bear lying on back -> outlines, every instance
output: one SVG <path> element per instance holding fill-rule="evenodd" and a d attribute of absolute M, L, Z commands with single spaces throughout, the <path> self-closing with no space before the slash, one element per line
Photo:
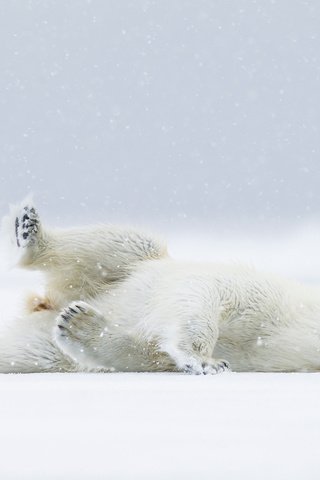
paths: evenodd
<path fill-rule="evenodd" d="M 15 208 L 6 220 L 12 232 L 12 243 L 19 253 L 19 266 L 44 272 L 46 281 L 44 299 L 34 296 L 29 299 L 26 311 L 16 319 L 12 320 L 0 340 L 0 372 L 113 371 L 179 371 L 197 374 L 214 374 L 230 368 L 235 371 L 318 371 L 320 366 L 320 289 L 307 287 L 244 267 L 215 264 L 203 264 L 179 262 L 169 258 L 166 247 L 159 239 L 135 230 L 117 227 L 103 226 L 55 230 L 44 228 L 33 205 L 27 204 L 19 208 Z"/>

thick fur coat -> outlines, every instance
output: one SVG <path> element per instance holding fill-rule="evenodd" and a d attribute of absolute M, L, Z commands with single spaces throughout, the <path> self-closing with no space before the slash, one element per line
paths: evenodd
<path fill-rule="evenodd" d="M 19 265 L 25 268 L 44 271 L 46 280 L 45 297 L 31 296 L 28 309 L 10 323 L 0 339 L 0 372 L 123 371 L 179 371 L 197 374 L 214 374 L 230 368 L 235 371 L 319 371 L 320 364 L 320 289 L 304 286 L 245 267 L 214 264 L 200 264 L 179 262 L 169 258 L 165 244 L 153 236 L 125 228 L 102 226 L 57 230 L 44 228 L 33 205 L 29 203 L 13 210 L 5 222 L 11 231 L 11 243 L 19 254 Z"/>

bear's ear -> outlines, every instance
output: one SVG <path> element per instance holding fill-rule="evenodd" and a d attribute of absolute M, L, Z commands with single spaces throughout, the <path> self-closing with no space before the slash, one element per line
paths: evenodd
<path fill-rule="evenodd" d="M 3 218 L 1 222 L 0 243 L 0 259 L 1 265 L 7 268 L 12 266 L 18 263 L 21 255 L 21 250 L 17 248 L 16 233 L 16 217 L 20 214 L 22 209 L 26 206 L 33 207 L 33 194 L 28 194 L 20 203 L 14 204 L 9 205 L 9 213 L 5 216 Z"/>

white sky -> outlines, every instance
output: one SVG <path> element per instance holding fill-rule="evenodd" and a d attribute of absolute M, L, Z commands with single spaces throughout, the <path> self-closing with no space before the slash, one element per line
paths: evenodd
<path fill-rule="evenodd" d="M 267 0 L 262 2 L 251 0 L 197 0 L 162 1 L 144 0 L 102 1 L 14 0 L 0 3 L 0 166 L 0 214 L 5 212 L 8 202 L 19 200 L 32 190 L 44 214 L 57 223 L 110 220 L 149 224 L 164 230 L 197 226 L 209 230 L 218 224 L 240 229 L 248 224 L 257 229 L 273 227 L 280 228 L 320 216 L 319 106 L 320 44 L 320 3 L 316 0 Z"/>

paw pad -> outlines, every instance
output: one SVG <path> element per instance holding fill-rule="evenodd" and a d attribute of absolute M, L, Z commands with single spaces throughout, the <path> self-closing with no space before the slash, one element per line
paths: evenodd
<path fill-rule="evenodd" d="M 230 366 L 228 362 L 224 360 L 217 360 L 212 362 L 204 363 L 202 364 L 203 372 L 203 374 L 215 374 L 222 373 L 222 372 L 230 370 Z"/>
<path fill-rule="evenodd" d="M 16 217 L 15 222 L 15 230 L 17 246 L 20 247 L 26 247 L 35 243 L 37 234 L 39 229 L 39 218 L 37 213 L 34 207 L 25 206 L 22 211 L 20 215 Z"/>

